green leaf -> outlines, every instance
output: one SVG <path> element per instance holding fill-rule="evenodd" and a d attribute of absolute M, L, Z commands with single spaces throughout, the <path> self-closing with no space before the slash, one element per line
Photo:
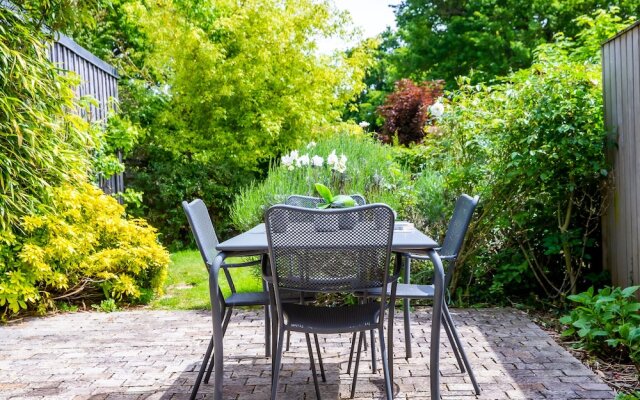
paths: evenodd
<path fill-rule="evenodd" d="M 341 208 L 346 207 L 352 207 L 356 204 L 353 198 L 349 196 L 343 195 L 339 195 L 334 197 L 332 201 L 332 205 L 335 207 Z"/>
<path fill-rule="evenodd" d="M 630 286 L 632 287 L 628 287 L 622 290 L 622 295 L 625 297 L 629 297 L 635 293 L 639 288 L 640 290 L 640 286 Z"/>
<path fill-rule="evenodd" d="M 320 183 L 315 183 L 315 188 L 319 195 L 323 198 L 325 202 L 329 204 L 333 202 L 333 197 L 329 188 L 324 185 Z"/>
<path fill-rule="evenodd" d="M 559 319 L 559 322 L 565 324 L 570 324 L 573 320 L 572 316 L 570 315 L 565 315 Z"/>

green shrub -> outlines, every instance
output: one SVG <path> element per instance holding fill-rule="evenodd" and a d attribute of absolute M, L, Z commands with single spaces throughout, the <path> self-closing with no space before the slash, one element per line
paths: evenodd
<path fill-rule="evenodd" d="M 283 202 L 289 194 L 297 194 L 318 196 L 314 188 L 314 183 L 321 183 L 327 186 L 336 194 L 363 194 L 368 203 L 386 203 L 396 210 L 399 218 L 409 218 L 416 214 L 417 202 L 410 173 L 395 161 L 393 151 L 389 146 L 383 145 L 369 137 L 359 134 L 342 133 L 320 140 L 315 145 L 303 146 L 297 150 L 299 156 L 308 155 L 309 161 L 308 165 L 296 166 L 295 161 L 288 167 L 282 163 L 274 165 L 270 168 L 268 176 L 263 182 L 251 185 L 240 192 L 236 197 L 231 209 L 231 216 L 234 226 L 240 230 L 245 230 L 262 221 L 264 210 L 271 205 Z M 327 165 L 328 156 L 334 151 L 338 161 L 342 155 L 346 156 L 345 171 L 341 172 Z M 314 156 L 323 157 L 322 167 L 314 167 L 311 160 Z"/>
<path fill-rule="evenodd" d="M 473 257 L 474 271 L 457 269 L 470 277 L 468 287 L 482 285 L 493 290 L 474 290 L 478 294 L 509 294 L 503 289 L 519 283 L 517 277 L 526 270 L 526 280 L 538 282 L 538 289 L 549 299 L 562 299 L 566 294 L 573 293 L 583 284 L 581 275 L 592 270 L 594 249 L 599 241 L 599 220 L 602 210 L 602 187 L 606 183 L 608 167 L 605 161 L 606 133 L 603 125 L 600 65 L 574 61 L 567 49 L 571 47 L 571 42 L 561 41 L 557 44 L 538 48 L 533 66 L 504 77 L 501 83 L 492 86 L 470 85 L 468 80 L 460 80 L 461 89 L 451 94 L 436 134 L 427 136 L 423 150 L 428 155 L 426 169 L 439 172 L 444 181 L 445 192 L 463 192 L 480 195 L 481 201 L 477 222 L 467 241 L 467 251 L 461 255 L 461 265 Z M 459 275 L 454 278 L 454 285 L 458 282 Z"/>
<path fill-rule="evenodd" d="M 577 336 L 579 346 L 598 353 L 610 355 L 614 354 L 630 359 L 640 371 L 640 301 L 636 300 L 634 294 L 640 286 L 633 286 L 626 289 L 606 287 L 594 294 L 594 287 L 590 288 L 585 292 L 567 297 L 572 301 L 579 304 L 570 314 L 561 318 L 560 322 L 568 326 L 562 336 Z"/>
<path fill-rule="evenodd" d="M 181 205 L 182 200 L 190 201 L 200 197 L 207 205 L 219 237 L 224 238 L 230 235 L 229 209 L 234 193 L 240 190 L 241 185 L 246 185 L 255 174 L 246 171 L 234 170 L 227 165 L 221 165 L 206 159 L 189 155 L 177 154 L 153 145 L 139 146 L 129 161 L 126 185 L 145 194 L 140 215 L 144 215 L 151 225 L 158 229 L 161 241 L 174 251 L 195 245 L 187 220 Z"/>
<path fill-rule="evenodd" d="M 66 112 L 75 108 L 73 87 L 78 83 L 76 79 L 60 75 L 58 70 L 47 58 L 47 42 L 39 27 L 34 27 L 28 18 L 20 18 L 1 5 L 0 10 L 0 97 L 0 237 L 10 235 L 9 230 L 13 230 L 22 216 L 37 209 L 41 205 L 48 203 L 49 188 L 63 183 L 85 181 L 90 158 L 89 151 L 93 146 L 93 140 L 88 125 L 80 116 Z"/>
<path fill-rule="evenodd" d="M 112 298 L 121 301 L 134 302 L 147 295 L 149 290 L 159 294 L 167 272 L 170 256 L 157 242 L 155 230 L 143 220 L 124 218 L 124 209 L 117 201 L 90 184 L 85 184 L 78 187 L 63 186 L 53 190 L 51 209 L 24 217 L 20 226 L 25 233 L 22 237 L 5 237 L 0 244 L 0 311 L 5 315 L 29 308 L 36 308 L 41 312 L 53 307 L 55 301 L 68 300 Z"/>

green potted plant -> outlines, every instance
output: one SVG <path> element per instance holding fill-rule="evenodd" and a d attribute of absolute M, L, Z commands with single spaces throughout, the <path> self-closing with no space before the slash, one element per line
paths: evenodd
<path fill-rule="evenodd" d="M 323 217 L 321 224 L 317 218 L 315 224 L 317 230 L 325 232 L 336 231 L 339 229 L 351 229 L 357 221 L 357 214 L 353 213 L 345 213 L 328 217 Z M 322 184 L 316 182 L 315 188 L 318 193 L 325 202 L 320 204 L 317 207 L 321 209 L 338 208 L 345 208 L 354 207 L 356 204 L 355 200 L 350 196 L 344 195 L 339 195 L 333 196 L 329 188 Z"/>

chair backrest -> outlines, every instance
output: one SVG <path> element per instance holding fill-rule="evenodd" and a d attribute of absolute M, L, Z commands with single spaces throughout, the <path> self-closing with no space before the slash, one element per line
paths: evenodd
<path fill-rule="evenodd" d="M 382 204 L 373 204 L 354 208 L 321 210 L 281 205 L 277 205 L 268 209 L 265 215 L 265 220 L 272 274 L 277 298 L 279 289 L 285 289 L 309 292 L 331 292 L 364 290 L 376 287 L 386 287 L 388 276 L 390 253 L 393 234 L 394 216 L 391 208 Z"/>
<path fill-rule="evenodd" d="M 285 204 L 299 207 L 308 208 L 317 208 L 318 205 L 324 203 L 323 199 L 318 197 L 299 195 L 291 195 L 285 200 Z M 353 198 L 357 206 L 361 206 L 366 204 L 365 198 L 361 195 L 358 194 L 348 195 Z"/>
<path fill-rule="evenodd" d="M 479 196 L 471 197 L 463 193 L 457 200 L 452 217 L 449 222 L 448 226 L 442 246 L 439 252 L 440 256 L 449 259 L 449 268 L 447 272 L 446 281 L 447 287 L 455 266 L 455 261 L 461 249 L 463 242 L 474 212 L 479 200 Z"/>
<path fill-rule="evenodd" d="M 196 199 L 189 203 L 183 200 L 182 205 L 188 220 L 191 229 L 196 241 L 197 246 L 203 259 L 206 264 L 212 264 L 217 253 L 216 248 L 219 242 L 206 206 L 201 199 Z"/>

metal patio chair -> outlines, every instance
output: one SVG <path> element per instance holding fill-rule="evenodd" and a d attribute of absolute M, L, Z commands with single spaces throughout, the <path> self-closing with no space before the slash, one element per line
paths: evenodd
<path fill-rule="evenodd" d="M 289 195 L 283 204 L 306 208 L 316 209 L 318 205 L 324 203 L 324 198 L 302 195 Z M 349 197 L 353 198 L 357 206 L 366 205 L 366 201 L 363 195 L 353 194 Z M 373 344 L 371 348 L 372 352 L 372 370 L 375 372 L 377 368 L 376 363 L 375 347 Z M 320 367 L 322 376 L 324 377 L 324 373 L 322 365 L 322 360 L 318 342 L 316 336 L 316 344 Z M 286 351 L 289 351 L 290 343 L 290 331 L 287 331 Z M 353 354 L 350 355 L 348 373 L 350 373 Z M 371 343 L 374 344 L 374 333 L 372 329 L 371 334 Z M 356 334 L 354 331 L 352 342 L 355 343 L 356 338 Z M 367 346 L 366 338 L 364 344 L 366 352 Z"/>
<path fill-rule="evenodd" d="M 223 314 L 223 332 L 226 332 L 231 316 L 234 307 L 249 306 L 265 306 L 265 356 L 270 356 L 270 321 L 268 309 L 269 301 L 269 294 L 265 291 L 260 292 L 238 293 L 237 292 L 228 268 L 243 267 L 261 264 L 261 259 L 240 263 L 223 263 L 222 268 L 232 294 L 225 299 L 221 291 L 217 296 L 222 305 Z M 183 200 L 182 205 L 198 247 L 208 272 L 217 254 L 216 246 L 219 242 L 205 203 L 200 199 L 196 199 L 189 203 Z M 191 399 L 195 398 L 207 365 L 209 365 L 204 381 L 208 384 L 213 368 L 213 336 L 210 341 L 206 352 L 191 395 Z"/>
<path fill-rule="evenodd" d="M 394 302 L 398 275 L 396 270 L 390 274 L 389 264 L 394 222 L 393 210 L 385 205 L 376 204 L 344 209 L 320 210 L 282 205 L 272 206 L 265 214 L 266 231 L 268 240 L 271 273 L 265 277 L 269 284 L 276 311 L 278 329 L 272 367 L 272 398 L 276 400 L 285 331 L 292 331 L 305 333 L 317 398 L 321 399 L 309 334 L 332 334 L 368 331 L 378 329 L 385 382 L 386 399 L 393 399 L 391 379 L 384 337 L 385 309 Z M 316 293 L 352 292 L 356 293 L 365 292 L 377 287 L 386 287 L 388 283 L 391 288 L 388 296 L 386 292 L 380 294 L 380 301 L 339 307 L 331 307 L 302 304 L 284 303 L 281 294 L 283 290 Z M 354 377 L 351 394 L 353 398 L 357 376 Z M 359 342 L 359 350 L 362 343 L 362 338 Z"/>
<path fill-rule="evenodd" d="M 463 194 L 457 199 L 453 215 L 450 220 L 442 246 L 438 251 L 441 258 L 446 263 L 445 276 L 445 288 L 449 286 L 456 265 L 456 261 L 461 248 L 475 209 L 479 200 L 478 196 L 473 197 Z M 477 396 L 481 392 L 463 347 L 446 302 L 443 302 L 442 322 L 457 361 L 461 372 L 468 372 Z M 405 282 L 397 285 L 396 297 L 404 299 L 421 299 L 432 300 L 434 296 L 434 284 L 426 285 L 410 284 Z M 404 304 L 404 321 L 406 357 L 411 358 L 411 343 L 409 305 L 407 301 Z M 411 259 L 430 260 L 428 256 L 417 254 L 402 254 L 405 258 L 405 276 L 408 276 Z M 379 288 L 369 291 L 368 295 L 380 295 L 383 291 Z"/>

